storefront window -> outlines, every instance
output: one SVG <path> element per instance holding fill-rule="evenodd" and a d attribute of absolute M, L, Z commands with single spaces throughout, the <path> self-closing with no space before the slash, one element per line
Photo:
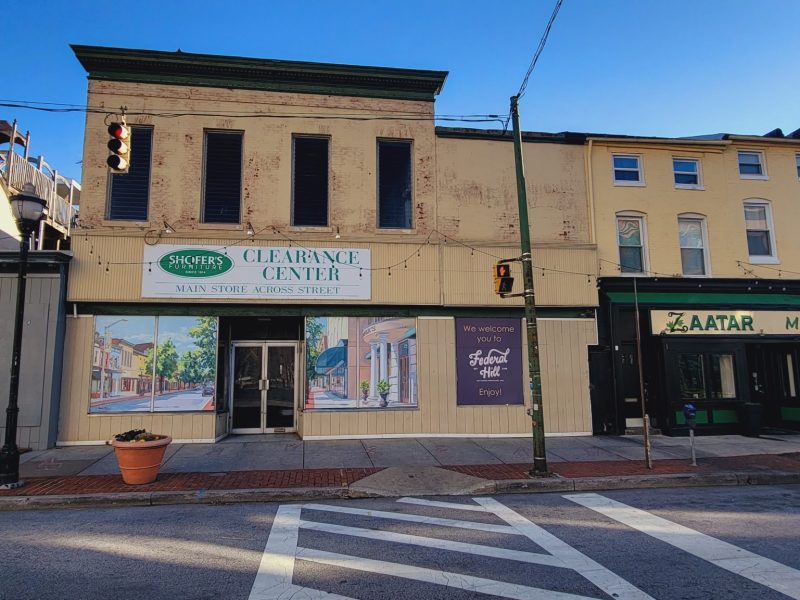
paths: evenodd
<path fill-rule="evenodd" d="M 306 409 L 331 409 L 400 408 L 417 406 L 417 365 L 416 320 L 411 318 L 341 317 L 308 317 L 306 321 Z"/>
<path fill-rule="evenodd" d="M 706 398 L 705 385 L 705 378 L 702 354 L 685 354 L 679 354 L 678 364 L 679 368 L 681 399 L 686 400 L 701 400 Z"/>
<path fill-rule="evenodd" d="M 217 319 L 213 317 L 183 317 L 127 316 L 97 316 L 95 323 L 90 396 L 90 413 L 212 411 L 214 407 L 217 354 Z"/>
<path fill-rule="evenodd" d="M 711 367 L 712 399 L 727 399 L 736 397 L 735 381 L 734 358 L 733 354 L 714 354 L 710 356 L 711 362 Z"/>

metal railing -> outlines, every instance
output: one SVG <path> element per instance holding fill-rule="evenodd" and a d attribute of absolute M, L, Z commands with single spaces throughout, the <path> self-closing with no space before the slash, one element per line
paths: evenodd
<path fill-rule="evenodd" d="M 38 196 L 45 200 L 47 204 L 47 210 L 44 222 L 59 231 L 65 236 L 69 236 L 77 211 L 74 202 L 80 190 L 80 186 L 77 182 L 61 177 L 55 169 L 50 173 L 44 172 L 45 164 L 43 158 L 39 157 L 34 164 L 24 157 L 11 150 L 0 151 L 0 175 L 6 183 L 10 189 L 21 191 L 24 185 L 28 183 L 32 184 Z"/>

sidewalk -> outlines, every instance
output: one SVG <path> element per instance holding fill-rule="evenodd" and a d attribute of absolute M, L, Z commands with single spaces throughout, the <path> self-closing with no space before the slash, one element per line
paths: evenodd
<path fill-rule="evenodd" d="M 554 476 L 547 478 L 530 478 L 531 444 L 530 438 L 422 438 L 304 441 L 291 434 L 255 436 L 231 436 L 216 444 L 172 444 L 167 451 L 158 482 L 142 486 L 128 486 L 121 481 L 111 446 L 72 446 L 21 455 L 21 477 L 26 484 L 18 489 L 0 491 L 0 509 L 80 505 L 258 501 L 342 497 L 469 494 L 520 491 L 547 491 L 703 485 L 735 485 L 761 483 L 800 483 L 800 435 L 771 435 L 754 438 L 735 436 L 697 437 L 698 467 L 690 466 L 689 438 L 651 437 L 654 469 L 646 469 L 641 436 L 609 437 L 605 436 L 555 437 L 546 439 L 548 465 Z"/>

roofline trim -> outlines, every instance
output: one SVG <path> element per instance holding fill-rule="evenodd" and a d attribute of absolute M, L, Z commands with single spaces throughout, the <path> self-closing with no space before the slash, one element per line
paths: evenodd
<path fill-rule="evenodd" d="M 448 75 L 446 71 L 420 70 L 279 60 L 189 53 L 179 51 L 173 52 L 80 45 L 71 45 L 73 51 L 91 79 L 162 84 L 264 90 L 333 95 L 374 97 L 432 102 L 440 92 Z"/>

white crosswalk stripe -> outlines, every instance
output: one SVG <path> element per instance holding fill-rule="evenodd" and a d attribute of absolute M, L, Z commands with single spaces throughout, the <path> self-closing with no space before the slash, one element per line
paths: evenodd
<path fill-rule="evenodd" d="M 382 561 L 298 546 L 299 531 L 303 529 L 350 537 L 417 546 L 575 571 L 611 597 L 621 600 L 653 600 L 648 595 L 620 577 L 499 502 L 489 498 L 474 499 L 475 505 L 403 498 L 401 503 L 420 506 L 479 512 L 494 515 L 509 524 L 504 525 L 435 517 L 409 513 L 373 510 L 314 503 L 279 507 L 250 595 L 248 600 L 286 600 L 290 598 L 310 600 L 340 600 L 346 597 L 293 584 L 294 567 L 297 559 L 348 569 L 385 575 L 506 598 L 525 600 L 597 600 L 590 597 L 412 565 Z M 303 510 L 358 516 L 527 537 L 547 552 L 537 553 L 382 530 L 320 522 L 300 517 Z"/>
<path fill-rule="evenodd" d="M 794 599 L 800 599 L 800 571 L 718 539 L 652 514 L 598 494 L 597 493 L 566 495 L 564 497 L 574 502 L 707 561 L 721 568 L 782 593 Z"/>

